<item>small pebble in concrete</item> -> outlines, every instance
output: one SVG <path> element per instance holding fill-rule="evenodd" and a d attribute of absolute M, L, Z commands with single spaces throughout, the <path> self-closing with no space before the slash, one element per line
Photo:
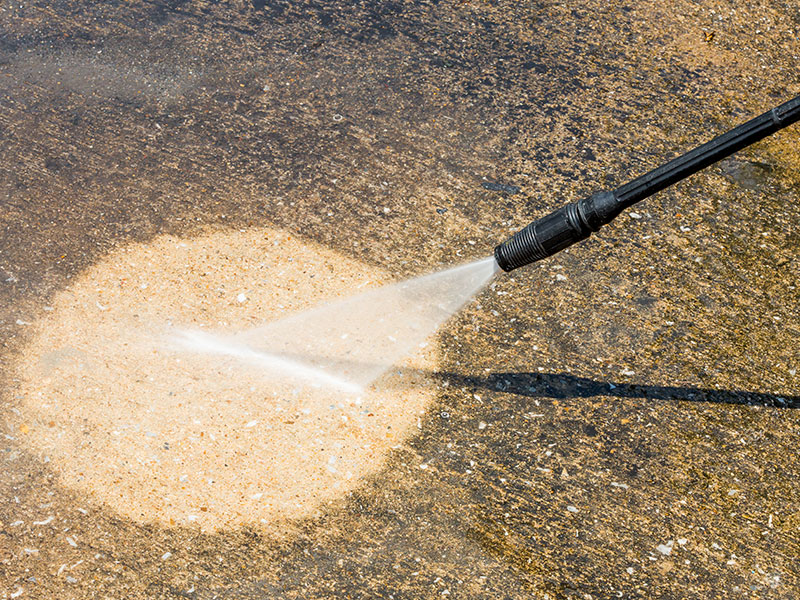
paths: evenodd
<path fill-rule="evenodd" d="M 666 544 L 662 544 L 658 545 L 656 549 L 663 555 L 668 556 L 671 554 L 674 544 L 674 540 L 669 540 Z"/>

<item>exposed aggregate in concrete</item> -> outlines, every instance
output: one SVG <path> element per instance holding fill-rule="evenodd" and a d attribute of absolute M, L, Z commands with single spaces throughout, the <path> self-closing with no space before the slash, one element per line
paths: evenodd
<path fill-rule="evenodd" d="M 287 522 L 281 534 L 242 529 L 206 535 L 188 528 L 139 525 L 58 485 L 50 468 L 27 453 L 12 433 L 0 440 L 0 598 L 425 598 L 788 598 L 800 590 L 800 496 L 797 454 L 800 285 L 800 157 L 796 126 L 643 203 L 584 244 L 537 266 L 501 278 L 441 333 L 437 396 L 416 437 L 393 452 L 386 468 L 314 519 Z M 719 0 L 660 2 L 352 2 L 29 2 L 4 5 L 0 30 L 0 362 L 4 399 L 14 399 L 13 366 L 53 296 L 116 247 L 162 234 L 192 235 L 207 227 L 277 226 L 402 277 L 482 255 L 533 217 L 598 189 L 616 185 L 797 94 L 800 18 L 796 2 Z M 519 187 L 520 193 L 485 188 L 484 182 Z"/>

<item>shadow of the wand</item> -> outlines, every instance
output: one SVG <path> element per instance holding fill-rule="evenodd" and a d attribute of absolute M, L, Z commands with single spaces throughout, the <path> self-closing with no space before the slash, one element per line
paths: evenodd
<path fill-rule="evenodd" d="M 438 377 L 455 385 L 464 385 L 503 392 L 520 396 L 528 397 L 561 399 L 602 396 L 624 398 L 639 398 L 657 400 L 673 400 L 775 407 L 780 408 L 800 408 L 800 396 L 780 395 L 768 393 L 680 386 L 641 385 L 633 383 L 603 381 L 561 373 L 535 373 L 503 372 L 493 373 L 485 377 L 470 377 L 447 372 L 438 373 Z"/>

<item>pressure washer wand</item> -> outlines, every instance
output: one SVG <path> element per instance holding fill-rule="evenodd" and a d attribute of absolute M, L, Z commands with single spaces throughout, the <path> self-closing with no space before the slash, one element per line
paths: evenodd
<path fill-rule="evenodd" d="M 799 120 L 800 116 L 800 96 L 791 100 L 733 129 L 612 191 L 601 191 L 577 202 L 571 203 L 532 223 L 495 248 L 495 258 L 499 267 L 507 272 L 550 256 L 584 239 L 604 225 L 610 222 L 625 209 L 663 189 Z"/>

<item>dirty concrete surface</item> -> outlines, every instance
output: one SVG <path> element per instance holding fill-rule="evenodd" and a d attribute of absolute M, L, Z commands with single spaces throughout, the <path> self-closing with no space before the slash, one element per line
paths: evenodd
<path fill-rule="evenodd" d="M 800 589 L 799 405 L 800 151 L 797 125 L 648 200 L 590 240 L 538 265 L 499 278 L 441 332 L 436 398 L 416 433 L 393 451 L 384 469 L 316 515 L 266 532 L 251 527 L 213 533 L 130 521 L 60 485 L 52 468 L 34 458 L 6 419 L 15 395 L 14 366 L 47 303 L 75 277 L 116 248 L 167 233 L 191 237 L 202 230 L 276 226 L 403 277 L 480 257 L 533 217 L 599 189 L 614 186 L 799 93 L 800 13 L 795 2 L 692 1 L 658 2 L 300 1 L 134 2 L 7 2 L 0 6 L 0 323 L 3 416 L 0 449 L 0 598 L 793 598 Z"/>

